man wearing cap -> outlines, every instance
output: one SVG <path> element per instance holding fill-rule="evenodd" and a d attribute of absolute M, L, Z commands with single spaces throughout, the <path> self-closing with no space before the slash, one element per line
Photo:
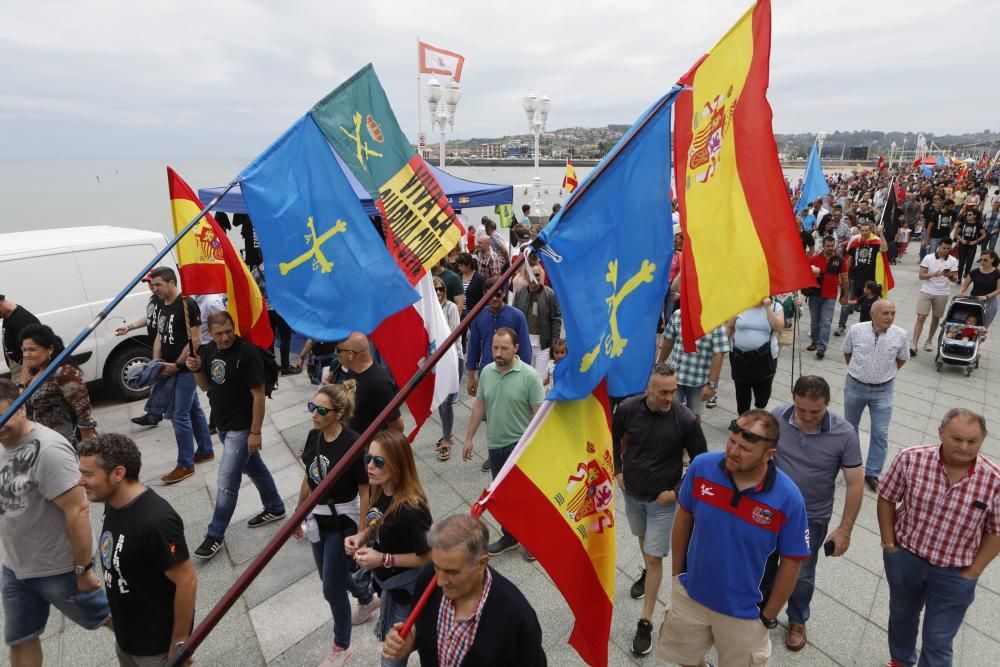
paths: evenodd
<path fill-rule="evenodd" d="M 27 326 L 31 324 L 40 324 L 38 318 L 23 307 L 6 298 L 4 294 L 0 294 L 0 319 L 4 319 L 3 326 L 2 349 L 5 363 L 11 372 L 11 381 L 23 387 L 26 382 L 26 378 L 21 378 L 22 372 L 22 355 L 20 343 L 20 333 Z"/>

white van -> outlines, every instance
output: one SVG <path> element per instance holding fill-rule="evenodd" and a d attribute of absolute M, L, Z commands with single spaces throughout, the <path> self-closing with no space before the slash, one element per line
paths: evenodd
<path fill-rule="evenodd" d="M 161 233 L 110 226 L 90 226 L 0 234 L 0 292 L 35 315 L 44 324 L 48 325 L 68 345 L 168 242 Z M 129 368 L 150 359 L 152 342 L 142 328 L 121 337 L 115 335 L 116 328 L 144 317 L 150 293 L 147 283 L 140 282 L 75 350 L 71 358 L 82 370 L 88 383 L 101 381 L 123 398 L 130 400 L 140 399 L 148 392 L 132 390 L 123 381 Z M 159 264 L 177 270 L 173 256 L 168 253 Z M 9 373 L 0 355 L 0 376 Z"/>

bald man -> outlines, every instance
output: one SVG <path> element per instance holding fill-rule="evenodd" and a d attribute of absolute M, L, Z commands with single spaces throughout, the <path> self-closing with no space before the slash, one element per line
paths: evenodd
<path fill-rule="evenodd" d="M 848 367 L 844 388 L 845 418 L 857 431 L 864 408 L 868 408 L 871 423 L 869 447 L 865 467 L 865 482 L 873 492 L 877 490 L 879 479 L 887 454 L 889 425 L 891 420 L 895 378 L 897 370 L 903 366 L 910 357 L 906 330 L 893 325 L 896 309 L 892 301 L 881 299 L 872 304 L 871 321 L 852 325 L 843 341 L 843 350 Z"/>
<path fill-rule="evenodd" d="M 357 433 L 362 434 L 394 397 L 398 391 L 392 375 L 381 365 L 374 363 L 368 338 L 360 332 L 353 332 L 347 339 L 337 344 L 336 353 L 341 364 L 348 372 L 348 379 L 353 379 L 357 382 L 354 414 L 349 423 L 349 428 Z M 404 422 L 397 408 L 388 417 L 385 428 L 402 431 Z M 326 381 L 330 382 L 331 378 L 328 373 Z"/>

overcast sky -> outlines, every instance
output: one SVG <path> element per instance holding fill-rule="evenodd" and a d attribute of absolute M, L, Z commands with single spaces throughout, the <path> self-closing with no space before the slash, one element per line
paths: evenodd
<path fill-rule="evenodd" d="M 417 38 L 466 56 L 454 135 L 462 139 L 525 132 L 521 100 L 529 88 L 553 98 L 549 128 L 630 123 L 708 50 L 749 6 L 748 0 L 532 1 L 349 2 L 342 0 L 215 0 L 156 2 L 31 0 L 4 3 L 0 37 L 0 158 L 253 157 L 325 94 L 366 63 L 373 63 L 405 133 L 416 139 Z M 928 131 L 940 134 L 999 129 L 1000 92 L 991 75 L 1000 58 L 993 11 L 974 1 L 902 0 L 775 0 L 769 98 L 774 111 L 774 130 L 779 133 L 864 129 Z"/>

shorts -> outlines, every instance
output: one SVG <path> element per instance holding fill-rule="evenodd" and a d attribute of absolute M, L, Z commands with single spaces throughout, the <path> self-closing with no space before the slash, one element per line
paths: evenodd
<path fill-rule="evenodd" d="M 771 653 L 771 643 L 768 629 L 757 619 L 738 618 L 713 611 L 689 597 L 678 575 L 672 578 L 671 602 L 660 629 L 656 645 L 656 654 L 660 659 L 668 662 L 689 665 L 702 664 L 705 655 L 714 644 L 718 654 L 718 665 L 734 665 L 765 666 L 770 665 Z"/>
<path fill-rule="evenodd" d="M 5 642 L 9 647 L 22 644 L 41 635 L 45 629 L 51 605 L 75 623 L 88 630 L 94 630 L 105 624 L 111 617 L 104 586 L 90 593 L 82 593 L 77 589 L 76 578 L 72 572 L 52 576 L 18 579 L 9 568 L 3 566 L 0 581 L 4 612 L 4 628 Z"/>
<path fill-rule="evenodd" d="M 679 384 L 677 390 L 677 400 L 684 404 L 691 412 L 700 417 L 703 412 L 704 402 L 701 397 L 702 386 L 688 386 Z"/>
<path fill-rule="evenodd" d="M 659 558 L 666 557 L 670 552 L 672 527 L 675 514 L 675 503 L 663 505 L 655 501 L 641 501 L 631 496 L 624 492 L 627 519 L 632 534 L 643 539 L 643 550 L 646 555 Z"/>
<path fill-rule="evenodd" d="M 921 291 L 919 294 L 916 309 L 917 315 L 926 316 L 932 313 L 935 318 L 941 318 L 945 315 L 949 297 L 948 295 L 931 295 Z"/>

